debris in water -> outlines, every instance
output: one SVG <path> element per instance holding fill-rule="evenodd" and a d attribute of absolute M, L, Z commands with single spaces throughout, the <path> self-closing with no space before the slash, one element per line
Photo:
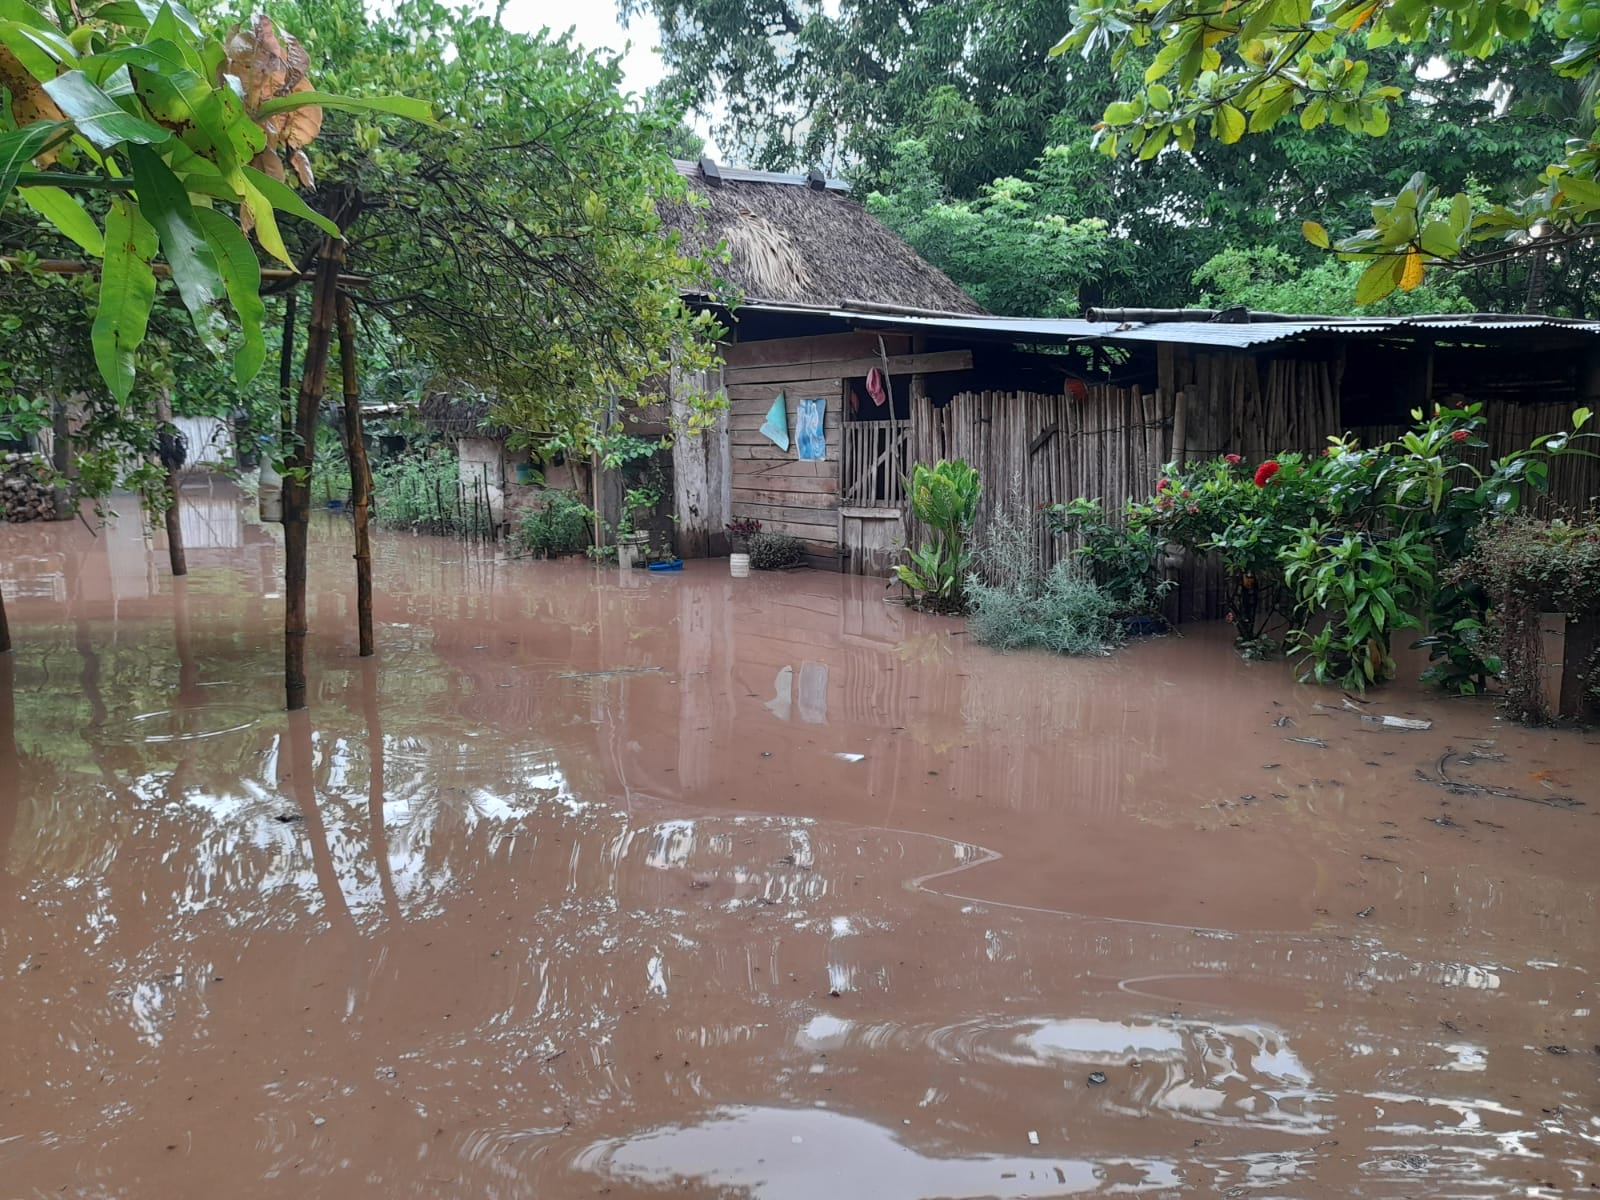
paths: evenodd
<path fill-rule="evenodd" d="M 272 819 L 281 824 L 289 824 L 299 822 L 304 819 L 302 814 L 294 813 L 282 813 L 274 816 Z"/>
<path fill-rule="evenodd" d="M 864 760 L 865 755 L 858 753 L 836 752 L 834 757 L 849 763 L 857 763 Z"/>
<path fill-rule="evenodd" d="M 316 1116 L 312 1118 L 311 1124 L 315 1127 L 320 1127 L 326 1125 L 326 1118 L 320 1116 Z"/>
<path fill-rule="evenodd" d="M 1037 1131 L 1030 1130 L 1028 1133 L 1028 1140 L 1030 1145 L 1038 1146 L 1040 1143 L 1039 1135 Z"/>
<path fill-rule="evenodd" d="M 1584 806 L 1584 802 L 1573 797 L 1561 795 L 1533 796 L 1506 789 L 1454 779 L 1446 770 L 1456 753 L 1453 747 L 1446 747 L 1435 766 L 1435 773 L 1432 777 L 1419 769 L 1417 777 L 1426 782 L 1433 783 L 1451 793 L 1461 795 L 1489 795 L 1552 807 L 1570 809 Z M 1474 749 L 1471 758 L 1486 758 L 1492 761 L 1503 761 L 1504 756 L 1495 753 L 1483 754 Z M 1471 759 L 1456 760 L 1459 765 L 1472 766 Z"/>
<path fill-rule="evenodd" d="M 1550 1045 L 1546 1047 L 1547 1052 L 1553 1055 L 1566 1055 L 1570 1053 L 1569 1049 L 1564 1045 L 1555 1044 L 1557 1045 Z"/>
<path fill-rule="evenodd" d="M 1375 906 L 1368 906 L 1354 915 L 1358 918 L 1369 918 L 1373 916 L 1375 911 Z"/>
<path fill-rule="evenodd" d="M 1292 718 L 1286 715 L 1281 715 L 1272 724 L 1278 728 L 1283 728 L 1294 727 L 1296 723 Z"/>
<path fill-rule="evenodd" d="M 1327 749 L 1327 743 L 1321 738 L 1310 736 L 1303 737 L 1287 737 L 1283 739 L 1286 742 L 1311 745 L 1320 748 Z"/>
<path fill-rule="evenodd" d="M 840 990 L 836 989 L 830 989 L 829 996 L 833 998 L 839 998 L 841 994 Z"/>
<path fill-rule="evenodd" d="M 659 667 L 637 667 L 633 668 L 621 668 L 582 672 L 575 672 L 559 674 L 556 678 L 565 679 L 587 679 L 650 673 L 660 673 L 663 669 Z"/>
<path fill-rule="evenodd" d="M 1410 719 L 1391 715 L 1378 716 L 1366 714 L 1362 714 L 1360 718 L 1363 722 L 1383 726 L 1381 727 L 1415 731 L 1424 731 L 1432 728 L 1433 722 L 1429 720 Z"/>
<path fill-rule="evenodd" d="M 1089 1084 L 1093 1086 L 1103 1085 L 1108 1080 L 1104 1072 L 1096 1071 L 1090 1073 L 1088 1077 Z"/>

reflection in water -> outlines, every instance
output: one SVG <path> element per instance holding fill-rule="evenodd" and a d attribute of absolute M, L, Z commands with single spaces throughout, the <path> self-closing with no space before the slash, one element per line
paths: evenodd
<path fill-rule="evenodd" d="M 1101 1194 L 1558 1195 L 1585 1186 L 1599 1145 L 1589 1042 L 1595 823 L 1588 813 L 1448 792 L 1416 777 L 1448 747 L 1495 743 L 1459 772 L 1511 793 L 1594 752 L 1580 739 L 1504 729 L 1487 709 L 1388 692 L 1393 710 L 1433 716 L 1435 733 L 1387 733 L 1314 707 L 1321 696 L 1198 635 L 1086 664 L 986 653 L 942 622 L 886 605 L 870 582 L 807 573 L 733 581 L 714 566 L 665 577 L 520 562 L 434 539 L 386 538 L 378 566 L 380 658 L 357 659 L 342 525 L 319 525 L 313 582 L 313 710 L 281 715 L 272 538 L 250 523 L 181 589 L 163 577 L 133 524 L 88 540 L 81 529 L 0 530 L 6 572 L 56 580 L 13 607 L 19 651 L 1 666 L 0 784 L 1 1176 L 17 1193 L 226 1194 L 557 1196 L 591 1194 L 982 1196 Z M 1284 742 L 1283 717 L 1317 733 L 1328 749 Z"/>

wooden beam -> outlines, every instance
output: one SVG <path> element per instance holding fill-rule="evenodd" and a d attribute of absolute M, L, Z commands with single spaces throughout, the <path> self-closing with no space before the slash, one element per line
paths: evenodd
<path fill-rule="evenodd" d="M 922 354 L 863 357 L 825 362 L 809 362 L 763 366 L 727 368 L 728 385 L 750 384 L 864 376 L 874 368 L 882 369 L 886 363 L 892 374 L 927 374 L 973 370 L 973 355 L 969 349 Z"/>

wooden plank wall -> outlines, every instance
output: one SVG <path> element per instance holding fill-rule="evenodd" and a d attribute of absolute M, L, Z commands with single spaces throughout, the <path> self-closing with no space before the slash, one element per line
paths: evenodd
<path fill-rule="evenodd" d="M 726 349 L 724 379 L 730 403 L 728 418 L 732 517 L 759 519 L 766 531 L 785 533 L 802 539 L 812 554 L 834 556 L 839 553 L 839 481 L 844 379 L 866 373 L 879 360 L 880 352 L 896 357 L 909 349 L 909 337 L 875 334 L 856 333 L 736 343 Z M 823 461 L 799 461 L 794 443 L 798 401 L 816 397 L 826 399 L 824 430 L 827 454 Z M 758 431 L 777 394 L 785 394 L 790 450 L 783 451 Z"/>

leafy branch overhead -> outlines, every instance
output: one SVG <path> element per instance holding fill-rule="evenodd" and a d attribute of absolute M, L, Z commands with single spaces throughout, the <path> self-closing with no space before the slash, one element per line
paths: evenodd
<path fill-rule="evenodd" d="M 22 0 L 0 0 L 0 81 L 11 101 L 0 115 L 0 204 L 14 191 L 51 226 L 100 263 L 100 290 L 91 339 L 97 368 L 113 395 L 125 401 L 133 389 L 136 357 L 155 299 L 155 259 L 162 258 L 203 344 L 221 356 L 230 341 L 229 309 L 241 335 L 233 360 L 235 382 L 248 383 L 265 360 L 259 262 L 249 234 L 270 257 L 294 268 L 279 222 L 280 213 L 315 222 L 332 235 L 338 226 L 314 213 L 286 182 L 283 153 L 304 187 L 314 183 L 304 148 L 317 136 L 325 106 L 393 114 L 419 121 L 432 120 L 426 103 L 397 97 L 351 98 L 317 92 L 307 77 L 308 56 L 292 38 L 280 37 L 267 17 L 257 17 L 220 39 L 205 33 L 194 16 L 178 4 L 115 0 L 80 16 L 77 5 L 61 15 Z M 113 197 L 103 217 L 97 217 L 81 196 L 99 192 Z"/>
<path fill-rule="evenodd" d="M 1326 125 L 1379 138 L 1389 132 L 1393 106 L 1414 101 L 1412 94 L 1374 71 L 1372 52 L 1391 45 L 1426 47 L 1429 56 L 1484 59 L 1505 53 L 1509 44 L 1537 40 L 1547 27 L 1557 41 L 1545 64 L 1555 76 L 1588 80 L 1600 64 L 1600 8 L 1579 0 L 1559 0 L 1552 17 L 1534 0 L 1325 0 L 1080 0 L 1071 10 L 1071 28 L 1051 54 L 1109 52 L 1118 68 L 1144 63 L 1142 86 L 1106 107 L 1097 134 L 1101 151 L 1152 159 L 1170 147 L 1192 153 L 1202 134 L 1226 145 L 1293 121 L 1306 131 Z M 1571 140 L 1528 193 L 1505 205 L 1476 203 L 1466 194 L 1444 195 L 1419 171 L 1397 194 L 1373 203 L 1371 227 L 1336 240 L 1317 222 L 1305 222 L 1303 232 L 1312 244 L 1367 265 L 1359 280 L 1357 300 L 1365 304 L 1420 285 L 1431 266 L 1474 266 L 1600 236 L 1600 149 L 1594 140 L 1595 95 L 1588 90 L 1584 102 L 1587 138 Z"/>

